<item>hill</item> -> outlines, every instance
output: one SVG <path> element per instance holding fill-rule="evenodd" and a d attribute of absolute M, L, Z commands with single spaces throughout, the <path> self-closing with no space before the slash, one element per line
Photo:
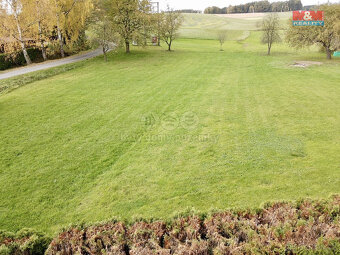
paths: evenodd
<path fill-rule="evenodd" d="M 180 37 L 185 38 L 216 39 L 218 30 L 228 30 L 228 40 L 242 40 L 249 36 L 249 31 L 254 31 L 259 30 L 258 24 L 267 13 L 250 13 L 248 14 L 223 14 L 219 15 L 205 14 L 184 14 L 184 23 L 180 31 Z M 290 11 L 283 13 L 277 13 L 282 21 L 283 28 L 286 25 L 287 21 L 291 15 Z"/>

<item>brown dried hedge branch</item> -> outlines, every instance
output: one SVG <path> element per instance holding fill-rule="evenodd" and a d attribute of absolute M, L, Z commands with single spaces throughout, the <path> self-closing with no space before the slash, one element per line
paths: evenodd
<path fill-rule="evenodd" d="M 130 225 L 126 225 L 120 222 L 113 222 L 100 225 L 81 228 L 72 228 L 62 233 L 51 242 L 46 254 L 51 255 L 58 254 L 62 255 L 75 254 L 112 254 L 127 255 L 170 254 L 189 255 L 230 254 L 340 254 L 340 196 L 335 196 L 331 199 L 326 201 L 318 201 L 304 200 L 295 204 L 282 202 L 278 203 L 268 204 L 261 210 L 230 211 L 204 216 L 193 215 L 175 219 L 169 224 L 161 221 L 149 222 L 141 221 Z"/>
<path fill-rule="evenodd" d="M 97 225 L 72 227 L 58 235 L 52 241 L 42 233 L 25 229 L 14 234 L 0 231 L 0 255 L 37 255 L 41 254 L 58 255 L 85 254 L 90 255 L 102 254 L 111 255 L 147 255 L 152 254 L 167 255 L 174 254 L 178 255 L 247 254 L 340 254 L 340 195 L 327 200 L 312 201 L 307 199 L 294 204 L 282 202 L 265 205 L 263 209 L 219 212 L 208 215 L 199 215 L 179 216 L 170 222 L 157 221 L 151 222 L 140 220 L 132 224 L 115 221 Z"/>

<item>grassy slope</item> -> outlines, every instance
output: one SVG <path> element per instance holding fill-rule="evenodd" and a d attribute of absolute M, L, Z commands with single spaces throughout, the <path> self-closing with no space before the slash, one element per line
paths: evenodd
<path fill-rule="evenodd" d="M 82 221 L 99 221 L 115 216 L 130 218 L 135 216 L 156 217 L 167 217 L 173 213 L 191 207 L 204 210 L 214 207 L 223 209 L 233 207 L 255 206 L 272 199 L 295 199 L 306 196 L 321 197 L 340 192 L 339 150 L 340 130 L 340 92 L 339 61 L 326 62 L 323 66 L 306 69 L 289 68 L 288 64 L 297 59 L 323 61 L 324 56 L 314 52 L 295 52 L 282 45 L 274 47 L 274 57 L 264 56 L 265 46 L 258 45 L 258 34 L 254 34 L 243 43 L 227 42 L 224 52 L 220 52 L 217 41 L 203 40 L 179 40 L 175 45 L 176 52 L 169 53 L 158 48 L 136 49 L 129 57 L 122 54 L 111 56 L 109 64 L 99 58 L 89 61 L 87 65 L 56 76 L 30 84 L 0 97 L 0 228 L 10 230 L 28 227 L 54 232 L 61 226 Z M 164 128 L 161 121 L 156 120 L 153 126 L 146 126 L 143 117 L 148 115 L 181 114 L 191 111 L 197 115 L 199 124 L 191 130 L 180 127 L 170 130 Z M 207 139 L 201 140 L 198 135 L 206 135 Z"/>
<path fill-rule="evenodd" d="M 180 36 L 184 38 L 216 39 L 219 30 L 228 30 L 228 40 L 243 40 L 249 36 L 249 31 L 259 30 L 258 24 L 262 19 L 262 17 L 244 18 L 233 18 L 214 15 L 198 14 L 183 14 L 185 18 L 182 28 L 180 30 Z M 291 15 L 291 13 L 279 13 L 279 16 L 282 21 L 282 24 L 285 25 L 287 20 Z"/>

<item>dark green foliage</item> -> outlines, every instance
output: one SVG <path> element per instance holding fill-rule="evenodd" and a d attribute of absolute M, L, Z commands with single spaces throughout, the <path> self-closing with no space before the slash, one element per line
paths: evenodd
<path fill-rule="evenodd" d="M 26 62 L 23 54 L 22 52 L 12 57 L 5 54 L 0 54 L 0 70 L 5 70 L 14 67 L 22 66 L 26 65 Z M 38 62 L 43 60 L 42 55 L 40 49 L 36 48 L 29 48 L 31 49 L 27 49 L 27 51 L 30 57 L 33 62 Z"/>
<path fill-rule="evenodd" d="M 0 255 L 22 255 L 20 254 L 27 255 L 43 255 L 45 252 L 48 246 L 51 241 L 51 239 L 39 232 L 29 229 L 24 229 L 14 234 L 14 233 L 0 231 Z"/>
<path fill-rule="evenodd" d="M 14 65 L 13 64 L 10 60 L 6 59 L 6 55 L 4 54 L 0 54 L 0 70 L 5 70 L 10 68 Z"/>

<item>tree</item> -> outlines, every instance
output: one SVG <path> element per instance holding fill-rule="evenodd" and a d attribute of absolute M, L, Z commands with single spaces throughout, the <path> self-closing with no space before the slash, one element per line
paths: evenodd
<path fill-rule="evenodd" d="M 158 20 L 157 13 L 155 14 L 150 14 L 152 13 L 144 15 L 144 17 L 141 21 L 141 26 L 140 33 L 137 33 L 136 36 L 136 41 L 141 44 L 145 46 L 147 45 L 147 41 L 149 37 L 150 39 L 153 32 L 154 32 L 158 34 Z"/>
<path fill-rule="evenodd" d="M 49 33 L 50 33 L 54 26 L 53 19 L 51 19 L 52 14 L 51 12 L 51 8 L 49 8 L 49 4 L 48 0 L 34 0 L 28 2 L 28 6 L 27 7 L 34 18 L 35 22 L 36 21 L 34 29 L 35 31 L 33 35 L 33 38 L 35 38 L 36 42 L 39 42 L 42 55 L 45 62 L 47 60 L 47 56 L 45 44 L 46 40 L 48 40 Z"/>
<path fill-rule="evenodd" d="M 161 14 L 160 29 L 160 36 L 163 41 L 168 45 L 168 51 L 171 51 L 172 44 L 173 42 L 177 37 L 178 30 L 182 24 L 183 20 L 183 17 L 181 13 L 176 12 L 168 6 L 168 8 L 166 12 L 162 12 Z"/>
<path fill-rule="evenodd" d="M 280 27 L 280 23 L 278 15 L 275 13 L 271 13 L 263 18 L 262 23 L 262 32 L 263 30 L 262 39 L 262 43 L 267 44 L 268 49 L 267 54 L 270 55 L 272 46 L 272 44 L 276 42 L 280 42 L 281 40 L 279 33 Z"/>
<path fill-rule="evenodd" d="M 254 13 L 255 11 L 255 9 L 253 5 L 252 4 L 249 8 L 249 12 L 248 10 L 249 13 Z"/>
<path fill-rule="evenodd" d="M 43 31 L 42 27 L 42 23 L 45 18 L 48 18 L 43 14 L 46 14 L 42 12 L 45 11 L 49 9 L 45 4 L 45 2 L 41 0 L 36 0 L 35 3 L 37 19 L 38 29 L 38 35 L 40 43 L 42 55 L 45 62 L 47 59 L 46 50 L 44 44 Z"/>
<path fill-rule="evenodd" d="M 50 0 L 51 11 L 54 13 L 56 27 L 61 56 L 65 57 L 64 41 L 71 43 L 77 40 L 80 33 L 84 27 L 86 20 L 90 13 L 92 8 L 92 0 Z"/>
<path fill-rule="evenodd" d="M 106 5 L 109 11 L 109 15 L 114 26 L 117 31 L 124 41 L 126 53 L 130 53 L 130 44 L 134 38 L 139 36 L 142 33 L 144 22 L 148 15 L 150 15 L 151 10 L 151 6 L 149 0 L 106 0 Z"/>
<path fill-rule="evenodd" d="M 220 30 L 217 35 L 218 37 L 218 38 L 220 45 L 220 51 L 223 51 L 223 44 L 225 43 L 227 36 L 227 31 L 225 30 Z"/>
<path fill-rule="evenodd" d="M 90 26 L 89 33 L 90 31 L 89 39 L 91 44 L 95 47 L 101 47 L 104 57 L 105 61 L 107 61 L 107 52 L 117 47 L 118 47 L 119 41 L 119 35 L 118 37 L 114 30 L 111 22 L 107 20 L 103 20 L 101 21 L 100 21 L 95 24 L 91 24 Z"/>
<path fill-rule="evenodd" d="M 28 0 L 1 0 L 1 8 L 8 11 L 1 11 L 0 23 L 2 34 L 7 37 L 14 39 L 18 42 L 22 50 L 27 65 L 31 64 L 32 62 L 27 52 L 27 49 L 25 43 L 26 39 L 32 35 L 32 27 L 35 22 L 30 14 L 26 9 Z"/>
<path fill-rule="evenodd" d="M 255 2 L 255 7 L 254 5 L 255 11 L 256 12 L 269 12 L 271 8 L 271 6 L 269 2 L 265 0 L 266 1 L 261 1 Z"/>
<path fill-rule="evenodd" d="M 107 61 L 107 52 L 112 49 L 117 48 L 119 43 L 119 37 L 114 29 L 114 26 L 111 20 L 109 19 L 108 14 L 102 1 L 100 0 L 96 2 L 95 10 L 92 15 L 91 22 L 89 29 L 89 39 L 92 46 L 97 47 L 101 47 L 102 49 L 105 61 Z"/>
<path fill-rule="evenodd" d="M 327 55 L 327 59 L 331 59 L 333 52 L 340 48 L 340 4 L 335 4 L 331 5 L 323 5 L 319 7 L 319 10 L 324 11 L 324 27 L 317 26 L 303 27 L 293 26 L 290 20 L 290 26 L 287 32 L 286 37 L 287 41 L 292 47 L 299 48 L 310 46 L 315 44 L 320 45 Z"/>
<path fill-rule="evenodd" d="M 288 6 L 290 11 L 301 10 L 303 6 L 301 2 L 301 0 L 289 0 L 288 2 Z"/>

